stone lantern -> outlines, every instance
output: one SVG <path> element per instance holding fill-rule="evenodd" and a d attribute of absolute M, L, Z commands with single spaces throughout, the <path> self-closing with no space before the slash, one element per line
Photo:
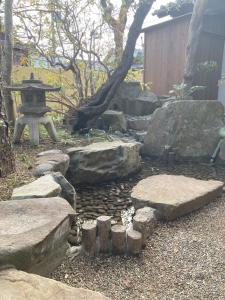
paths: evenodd
<path fill-rule="evenodd" d="M 59 91 L 60 88 L 44 84 L 42 81 L 34 79 L 34 75 L 32 72 L 29 80 L 23 80 L 21 84 L 13 86 L 8 86 L 7 89 L 11 91 L 18 91 L 21 93 L 21 97 L 22 105 L 18 109 L 19 113 L 23 114 L 23 116 L 18 117 L 16 121 L 13 140 L 14 144 L 19 142 L 26 124 L 29 129 L 29 133 L 31 142 L 35 145 L 39 145 L 39 125 L 44 125 L 49 135 L 53 141 L 57 141 L 57 137 L 56 132 L 54 125 L 52 121 L 49 117 L 45 116 L 44 117 L 45 113 L 50 112 L 52 109 L 46 106 L 46 92 L 52 92 Z"/>

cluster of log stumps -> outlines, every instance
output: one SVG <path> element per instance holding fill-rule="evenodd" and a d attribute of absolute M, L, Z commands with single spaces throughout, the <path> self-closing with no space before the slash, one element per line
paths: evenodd
<path fill-rule="evenodd" d="M 155 216 L 154 210 L 148 207 L 146 207 L 136 211 L 136 213 L 133 219 L 133 223 L 127 228 L 126 226 L 118 224 L 113 225 L 113 221 L 110 216 L 101 216 L 94 220 L 90 220 L 83 223 L 82 228 L 82 245 L 84 253 L 90 256 L 95 256 L 100 253 L 109 254 L 122 255 L 126 254 L 131 255 L 139 255 L 142 249 L 145 247 L 146 241 L 151 234 L 152 234 L 157 222 Z"/>

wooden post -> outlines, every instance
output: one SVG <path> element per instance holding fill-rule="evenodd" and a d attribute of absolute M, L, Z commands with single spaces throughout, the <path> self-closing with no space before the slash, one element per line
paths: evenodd
<path fill-rule="evenodd" d="M 114 225 L 111 230 L 112 234 L 112 250 L 114 254 L 125 254 L 126 250 L 126 227 L 122 225 Z"/>
<path fill-rule="evenodd" d="M 127 243 L 128 253 L 132 255 L 136 255 L 140 254 L 140 253 L 142 249 L 142 234 L 139 232 L 131 229 L 127 231 Z"/>
<path fill-rule="evenodd" d="M 86 221 L 82 226 L 82 245 L 85 252 L 87 254 L 91 256 L 94 256 L 96 252 L 96 240 L 97 226 L 96 221 Z"/>
<path fill-rule="evenodd" d="M 142 246 L 145 246 L 146 241 L 149 235 L 148 222 L 148 218 L 146 216 L 142 215 L 138 214 L 140 215 L 135 215 L 133 219 L 133 229 L 136 231 L 140 232 L 142 235 Z"/>
<path fill-rule="evenodd" d="M 99 240 L 100 246 L 100 252 L 105 253 L 109 252 L 109 243 L 111 227 L 111 217 L 109 216 L 101 216 L 97 218 L 97 228 Z"/>

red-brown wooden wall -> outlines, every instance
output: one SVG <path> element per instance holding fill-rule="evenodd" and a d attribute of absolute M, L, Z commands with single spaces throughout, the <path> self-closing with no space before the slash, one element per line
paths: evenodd
<path fill-rule="evenodd" d="M 186 49 L 188 37 L 188 32 L 191 16 L 192 15 L 186 15 L 166 22 L 152 26 L 144 30 L 145 34 L 145 54 L 144 77 L 144 82 L 146 83 L 151 82 L 153 92 L 160 96 L 163 95 L 168 95 L 174 84 L 182 83 L 184 70 Z M 205 17 L 203 29 L 201 36 L 196 67 L 199 62 L 212 61 L 217 61 L 218 69 L 210 73 L 197 72 L 195 80 L 195 85 L 202 85 L 206 86 L 206 90 L 197 96 L 198 98 L 205 99 L 217 99 L 218 89 L 218 80 L 220 79 L 222 62 L 225 37 L 225 16 L 215 15 L 207 15 Z"/>

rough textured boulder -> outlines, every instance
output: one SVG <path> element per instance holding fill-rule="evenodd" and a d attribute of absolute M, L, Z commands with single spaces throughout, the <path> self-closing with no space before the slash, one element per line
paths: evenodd
<path fill-rule="evenodd" d="M 22 186 L 13 190 L 12 199 L 15 200 L 23 199 L 36 198 L 41 198 L 54 197 L 59 196 L 62 190 L 61 186 L 54 180 L 53 176 L 49 174 L 41 177 L 34 181 L 28 184 Z"/>
<path fill-rule="evenodd" d="M 67 202 L 61 198 L 42 198 L 40 199 L 30 199 L 10 201 L 0 202 L 0 266 L 7 265 L 13 265 L 18 269 L 43 275 L 45 275 L 53 271 L 62 261 L 68 248 L 67 237 L 71 228 L 71 217 L 76 213 Z"/>
<path fill-rule="evenodd" d="M 0 299 L 3 300 L 43 300 L 48 300 L 52 299 L 57 300 L 110 300 L 110 299 L 97 292 L 85 289 L 71 287 L 51 279 L 46 278 L 36 275 L 27 273 L 13 269 L 7 269 L 0 272 L 0 288 L 1 294 Z"/>
<path fill-rule="evenodd" d="M 104 112 L 100 118 L 101 125 L 99 129 L 107 130 L 111 129 L 113 131 L 118 131 L 125 132 L 127 129 L 127 122 L 123 113 L 124 112 L 118 111 L 108 110 Z"/>
<path fill-rule="evenodd" d="M 142 180 L 133 188 L 131 196 L 134 202 L 134 206 L 137 208 L 148 206 L 155 208 L 158 216 L 164 219 L 171 220 L 191 212 L 216 199 L 222 192 L 224 184 L 223 182 L 211 180 L 207 181 L 199 180 L 183 176 L 167 175 L 155 175 Z"/>
<path fill-rule="evenodd" d="M 48 151 L 42 152 L 38 154 L 38 157 L 36 162 L 36 166 L 33 173 L 35 177 L 39 177 L 44 175 L 48 172 L 59 172 L 65 175 L 69 166 L 69 156 L 65 154 L 60 150 L 50 150 Z"/>
<path fill-rule="evenodd" d="M 133 173 L 137 172 L 140 168 L 140 156 L 139 154 L 140 144 L 136 142 L 129 142 L 116 141 L 112 142 L 106 142 L 94 143 L 84 147 L 71 148 L 66 151 L 70 157 L 70 166 L 67 173 L 67 177 L 70 182 L 74 185 L 80 183 L 91 183 L 91 184 L 99 182 L 113 180 L 119 178 L 125 177 Z"/>
<path fill-rule="evenodd" d="M 127 116 L 127 125 L 128 129 L 130 129 L 140 131 L 146 131 L 148 129 L 151 118 L 151 115 L 148 115 L 144 116 Z"/>
<path fill-rule="evenodd" d="M 153 114 L 154 110 L 161 106 L 161 102 L 158 99 L 156 95 L 148 91 L 143 89 L 140 82 L 123 82 L 120 86 L 110 105 L 110 109 L 121 111 L 125 114 L 129 115 L 138 116 Z"/>
<path fill-rule="evenodd" d="M 187 159 L 196 159 L 207 158 L 211 156 L 219 140 L 218 130 L 224 125 L 223 121 L 224 117 L 224 109 L 222 104 L 217 101 L 197 100 L 183 100 L 165 104 L 162 108 L 160 108 L 154 112 L 150 121 L 149 129 L 144 141 L 144 154 L 152 156 L 162 156 L 166 147 L 170 147 L 176 153 L 178 158 Z"/>

